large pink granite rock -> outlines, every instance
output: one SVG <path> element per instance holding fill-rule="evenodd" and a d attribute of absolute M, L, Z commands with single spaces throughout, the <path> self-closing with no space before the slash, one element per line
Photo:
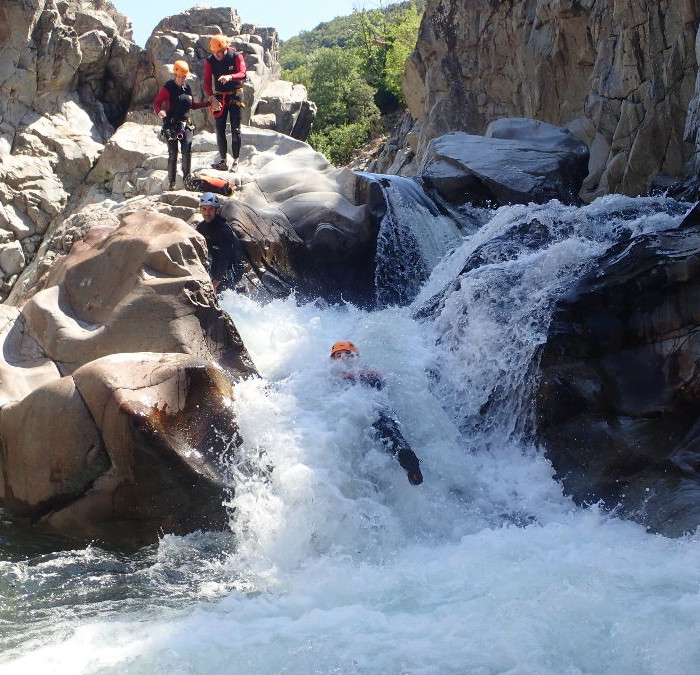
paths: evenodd
<path fill-rule="evenodd" d="M 36 281 L 37 293 L 26 300 L 21 308 L 3 307 L 0 336 L 4 356 L 0 362 L 0 505 L 40 530 L 85 541 L 96 540 L 111 546 L 130 547 L 153 542 L 164 532 L 183 533 L 202 528 L 224 527 L 227 521 L 223 501 L 226 488 L 225 462 L 240 441 L 231 405 L 235 379 L 256 373 L 234 326 L 218 306 L 204 265 L 205 242 L 185 221 L 151 212 L 136 212 L 125 217 L 119 226 L 94 227 Z"/>

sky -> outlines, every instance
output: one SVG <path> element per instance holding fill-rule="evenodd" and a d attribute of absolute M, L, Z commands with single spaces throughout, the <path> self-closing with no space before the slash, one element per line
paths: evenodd
<path fill-rule="evenodd" d="M 206 3 L 213 7 L 230 6 L 236 9 L 243 23 L 253 23 L 265 27 L 273 27 L 277 29 L 280 39 L 285 40 L 303 31 L 312 29 L 319 23 L 352 13 L 353 9 L 373 9 L 393 3 L 392 0 L 239 0 L 233 4 L 218 3 L 213 1 Z M 154 28 L 165 17 L 182 12 L 198 4 L 196 0 L 181 1 L 173 0 L 169 3 L 151 2 L 140 0 L 111 0 L 118 11 L 131 19 L 135 42 L 143 47 Z"/>

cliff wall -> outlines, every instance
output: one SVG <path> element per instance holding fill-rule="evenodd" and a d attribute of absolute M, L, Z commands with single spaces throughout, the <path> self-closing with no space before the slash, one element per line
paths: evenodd
<path fill-rule="evenodd" d="M 411 167 L 399 171 L 407 174 L 419 166 L 428 141 L 455 129 L 481 135 L 490 121 L 505 117 L 527 117 L 567 127 L 590 147 L 589 172 L 580 196 L 588 202 L 605 193 L 642 194 L 655 186 L 694 175 L 698 167 L 698 110 L 700 106 L 697 47 L 700 1 L 691 0 L 428 0 L 416 48 L 406 67 L 404 83 L 412 124 L 404 138 L 411 151 Z"/>

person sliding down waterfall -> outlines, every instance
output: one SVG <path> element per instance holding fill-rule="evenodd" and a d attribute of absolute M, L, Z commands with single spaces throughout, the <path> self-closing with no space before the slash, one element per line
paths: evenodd
<path fill-rule="evenodd" d="M 233 162 L 230 168 L 232 172 L 237 171 L 241 145 L 241 110 L 245 105 L 243 95 L 243 83 L 246 77 L 246 65 L 242 54 L 229 46 L 227 37 L 221 34 L 211 37 L 209 50 L 213 53 L 204 61 L 203 88 L 212 105 L 212 113 L 216 119 L 215 125 L 218 150 L 220 155 L 219 161 L 211 165 L 214 169 L 225 171 L 227 167 L 227 149 L 226 126 L 227 117 L 230 118 Z"/>
<path fill-rule="evenodd" d="M 174 78 L 167 81 L 159 91 L 153 103 L 154 111 L 158 117 L 164 120 L 161 134 L 167 144 L 168 150 L 168 189 L 173 190 L 175 186 L 178 150 L 178 141 L 181 147 L 183 178 L 187 178 L 190 172 L 191 164 L 191 152 L 194 130 L 194 126 L 190 117 L 190 110 L 211 106 L 210 101 L 194 102 L 191 87 L 185 82 L 189 72 L 189 66 L 185 60 L 176 60 L 173 65 Z"/>
<path fill-rule="evenodd" d="M 406 471 L 409 482 L 413 485 L 420 485 L 423 481 L 423 477 L 419 467 L 419 460 L 402 434 L 399 424 L 388 409 L 382 407 L 378 413 L 378 417 L 372 425 L 387 452 L 396 456 L 401 467 Z M 350 341 L 341 341 L 334 344 L 330 353 L 330 358 L 340 363 L 339 373 L 342 378 L 352 383 L 359 383 L 378 389 L 382 389 L 385 383 L 381 375 L 375 371 L 356 366 L 353 362 L 359 355 L 359 349 Z"/>

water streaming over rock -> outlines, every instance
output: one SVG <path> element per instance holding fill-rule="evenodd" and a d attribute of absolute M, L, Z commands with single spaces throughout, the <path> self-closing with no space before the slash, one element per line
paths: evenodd
<path fill-rule="evenodd" d="M 109 673 L 559 673 L 678 674 L 694 672 L 700 657 L 700 540 L 696 534 L 675 540 L 648 534 L 642 527 L 594 509 L 579 509 L 563 496 L 549 464 L 527 434 L 533 366 L 556 297 L 585 272 L 612 242 L 678 223 L 686 207 L 670 200 L 607 197 L 581 209 L 557 204 L 509 207 L 474 215 L 485 223 L 473 234 L 462 234 L 420 288 L 372 313 L 348 306 L 278 300 L 263 306 L 234 293 L 225 293 L 221 304 L 233 317 L 262 377 L 237 384 L 235 403 L 244 441 L 231 468 L 231 532 L 164 537 L 160 544 L 135 556 L 110 555 L 96 547 L 54 553 L 44 541 L 17 543 L 17 531 L 1 522 L 0 601 L 0 672 Z M 379 406 L 391 406 L 403 424 L 405 435 L 421 459 L 425 482 L 417 489 L 367 432 Z M 338 378 L 327 355 L 332 342 L 349 338 L 361 347 L 362 359 L 384 373 L 389 385 L 381 392 L 347 384 Z M 421 213 L 414 240 L 435 215 Z"/>
<path fill-rule="evenodd" d="M 398 176 L 381 176 L 376 179 L 382 189 L 387 208 L 380 224 L 377 243 L 375 282 L 378 306 L 405 305 L 413 300 L 437 263 L 461 240 L 460 223 L 444 215 L 414 179 Z"/>

